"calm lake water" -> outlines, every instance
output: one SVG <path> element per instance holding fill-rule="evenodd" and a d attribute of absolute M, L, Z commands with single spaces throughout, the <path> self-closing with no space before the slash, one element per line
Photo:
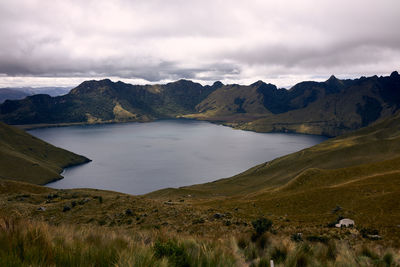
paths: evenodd
<path fill-rule="evenodd" d="M 237 130 L 227 127 L 204 122 L 185 120 L 165 120 L 147 123 L 133 123 L 34 129 L 29 131 L 33 135 L 55 145 L 85 156 L 94 161 L 80 166 L 68 168 L 62 174 L 65 178 L 56 182 L 48 184 L 49 187 L 62 189 L 73 188 L 93 188 L 110 190 L 133 194 L 142 194 L 166 187 L 176 187 L 207 182 L 235 175 L 255 165 L 314 145 L 323 141 L 326 137 L 307 135 L 275 133 L 259 133 Z"/>

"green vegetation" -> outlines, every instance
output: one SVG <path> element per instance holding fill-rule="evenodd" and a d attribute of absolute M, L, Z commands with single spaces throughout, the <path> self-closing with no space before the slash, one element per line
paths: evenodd
<path fill-rule="evenodd" d="M 400 75 L 394 71 L 389 77 L 364 77 L 353 80 L 339 80 L 333 76 L 325 82 L 302 82 L 293 86 L 290 90 L 279 89 L 274 85 L 259 81 L 248 86 L 233 84 L 228 86 L 218 82 L 211 86 L 205 86 L 186 80 L 182 80 L 162 85 L 133 85 L 120 82 L 115 83 L 107 79 L 99 81 L 85 81 L 66 95 L 55 97 L 44 95 L 30 96 L 22 100 L 8 101 L 0 105 L 0 120 L 9 124 L 30 125 L 52 125 L 78 123 L 102 123 L 136 121 L 146 122 L 154 119 L 184 117 L 212 121 L 243 129 L 264 132 L 294 132 L 335 136 L 366 126 L 380 119 L 388 117 L 399 108 L 400 94 Z"/>
<path fill-rule="evenodd" d="M 89 161 L 86 157 L 80 156 L 68 151 L 53 146 L 41 140 L 34 137 L 23 131 L 0 122 L 0 178 L 7 179 L 30 182 L 36 184 L 45 184 L 53 180 L 62 178 L 60 174 L 63 168 L 70 166 L 84 163 Z"/>
<path fill-rule="evenodd" d="M 210 86 L 205 86 L 189 81 L 181 80 L 163 85 L 133 85 L 120 82 L 115 83 L 106 79 L 99 81 L 85 81 L 66 95 L 54 97 L 47 95 L 34 95 L 18 101 L 7 101 L 0 106 L 0 120 L 9 124 L 25 124 L 46 125 L 78 123 L 102 123 L 136 121 L 144 122 L 160 118 L 169 118 L 195 112 L 195 106 L 211 93 L 215 88 Z"/>
<path fill-rule="evenodd" d="M 258 218 L 258 219 L 253 221 L 252 224 L 256 232 L 257 236 L 260 236 L 270 229 L 272 226 L 272 221 L 269 220 L 265 218 Z"/>

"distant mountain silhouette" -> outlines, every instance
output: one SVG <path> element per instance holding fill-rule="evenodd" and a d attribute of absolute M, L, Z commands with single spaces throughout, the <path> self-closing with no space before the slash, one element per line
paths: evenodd
<path fill-rule="evenodd" d="M 0 88 L 0 103 L 2 103 L 6 100 L 16 100 L 25 98 L 27 96 L 31 95 L 30 93 L 23 91 L 18 90 L 11 88 Z"/>
<path fill-rule="evenodd" d="M 9 87 L 5 88 L 0 88 L 0 104 L 4 102 L 6 100 L 17 100 L 22 99 L 28 96 L 36 94 L 47 94 L 51 96 L 57 96 L 66 94 L 73 88 L 71 87 L 34 87 L 36 88 L 30 87 Z"/>

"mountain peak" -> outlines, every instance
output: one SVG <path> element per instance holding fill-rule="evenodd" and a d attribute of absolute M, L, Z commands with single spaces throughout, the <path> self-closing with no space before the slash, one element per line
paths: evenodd
<path fill-rule="evenodd" d="M 263 85 L 266 84 L 266 83 L 261 80 L 258 80 L 258 81 L 250 85 L 252 87 L 258 87 Z"/>
<path fill-rule="evenodd" d="M 101 80 L 91 80 L 82 82 L 82 83 L 75 88 L 70 91 L 71 94 L 85 94 L 97 91 L 99 87 L 108 87 L 113 85 L 115 83 L 108 79 L 105 79 Z"/>
<path fill-rule="evenodd" d="M 390 76 L 392 78 L 396 78 L 400 76 L 398 72 L 397 71 L 393 71 Z"/>
<path fill-rule="evenodd" d="M 174 82 L 176 83 L 195 83 L 193 81 L 185 79 L 180 79 L 176 81 Z"/>
<path fill-rule="evenodd" d="M 212 86 L 214 88 L 219 88 L 223 86 L 224 84 L 223 83 L 219 81 L 215 81 Z"/>
<path fill-rule="evenodd" d="M 337 81 L 338 79 L 333 75 L 331 75 L 329 79 L 326 81 Z"/>
<path fill-rule="evenodd" d="M 167 83 L 166 86 L 189 86 L 195 84 L 193 81 L 185 79 L 179 79 L 179 80 Z"/>

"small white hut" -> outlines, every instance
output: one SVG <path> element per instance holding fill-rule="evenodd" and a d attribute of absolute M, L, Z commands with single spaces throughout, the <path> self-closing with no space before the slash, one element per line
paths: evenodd
<path fill-rule="evenodd" d="M 341 219 L 338 224 L 335 225 L 337 228 L 346 227 L 354 226 L 355 224 L 353 220 L 346 218 L 345 219 Z"/>

